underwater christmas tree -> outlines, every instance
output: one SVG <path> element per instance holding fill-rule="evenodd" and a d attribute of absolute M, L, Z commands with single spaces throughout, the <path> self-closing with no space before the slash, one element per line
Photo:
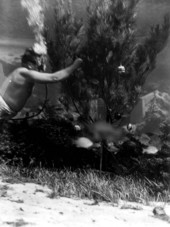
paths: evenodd
<path fill-rule="evenodd" d="M 169 34 L 170 25 L 168 16 L 166 15 L 162 24 L 151 27 L 150 34 L 142 39 L 138 37 L 136 22 L 136 13 L 139 0 L 98 0 L 90 1 L 86 9 L 86 18 L 83 20 L 78 20 L 73 14 L 70 1 L 58 1 L 55 10 L 55 32 L 53 35 L 53 39 L 48 37 L 48 32 L 46 32 L 46 37 L 48 48 L 48 52 L 51 62 L 52 70 L 56 70 L 65 66 L 71 62 L 77 56 L 83 57 L 84 63 L 81 71 L 76 72 L 76 74 L 67 81 L 63 83 L 63 87 L 64 91 L 67 95 L 69 101 L 73 101 L 75 107 L 79 114 L 93 120 L 97 120 L 103 118 L 109 122 L 113 122 L 126 113 L 130 113 L 134 106 L 142 90 L 142 86 L 150 72 L 155 68 L 157 54 L 165 47 Z"/>

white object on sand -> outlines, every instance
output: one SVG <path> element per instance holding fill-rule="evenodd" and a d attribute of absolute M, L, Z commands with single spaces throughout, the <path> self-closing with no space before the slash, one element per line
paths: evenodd
<path fill-rule="evenodd" d="M 74 141 L 75 145 L 79 148 L 86 148 L 87 149 L 93 146 L 93 142 L 89 139 L 85 137 L 82 137 L 78 138 L 78 139 Z"/>

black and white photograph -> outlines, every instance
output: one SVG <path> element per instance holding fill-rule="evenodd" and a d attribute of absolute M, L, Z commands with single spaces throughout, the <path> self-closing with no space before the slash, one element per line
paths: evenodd
<path fill-rule="evenodd" d="M 160 226 L 165 227 L 170 225 L 170 0 L 0 0 L 0 227 L 107 227 L 141 227 Z"/>

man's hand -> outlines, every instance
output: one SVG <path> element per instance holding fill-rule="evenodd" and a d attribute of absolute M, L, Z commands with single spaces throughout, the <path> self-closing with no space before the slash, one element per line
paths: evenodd
<path fill-rule="evenodd" d="M 83 61 L 81 58 L 77 58 L 74 62 L 73 64 L 75 67 L 75 69 L 79 68 Z"/>

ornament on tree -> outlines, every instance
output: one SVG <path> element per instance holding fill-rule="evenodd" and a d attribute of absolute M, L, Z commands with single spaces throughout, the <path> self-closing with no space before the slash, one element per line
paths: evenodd
<path fill-rule="evenodd" d="M 122 127 L 124 132 L 126 135 L 130 133 L 130 134 L 134 134 L 136 132 L 137 128 L 138 127 L 134 124 L 129 123 L 129 124 L 126 125 Z"/>
<path fill-rule="evenodd" d="M 118 72 L 121 74 L 125 73 L 126 71 L 125 67 L 123 65 L 119 65 L 121 66 L 118 66 Z"/>
<path fill-rule="evenodd" d="M 131 123 L 130 122 L 127 126 L 127 130 L 130 131 L 132 131 L 133 127 Z"/>
<path fill-rule="evenodd" d="M 115 121 L 116 120 L 120 120 L 122 117 L 123 116 L 119 113 L 115 113 L 114 116 Z"/>
<path fill-rule="evenodd" d="M 74 145 L 75 143 L 76 147 L 80 148 L 83 148 L 87 149 L 92 147 L 93 146 L 93 142 L 89 139 L 85 137 L 82 137 L 78 138 L 78 139 L 74 141 Z"/>
<path fill-rule="evenodd" d="M 77 131 L 81 131 L 81 126 L 77 124 L 78 125 L 74 125 L 75 130 Z"/>

